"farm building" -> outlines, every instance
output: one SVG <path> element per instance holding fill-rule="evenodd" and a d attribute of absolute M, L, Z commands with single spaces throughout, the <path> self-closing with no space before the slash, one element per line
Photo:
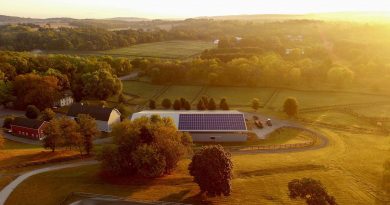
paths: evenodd
<path fill-rule="evenodd" d="M 189 132 L 195 142 L 239 142 L 247 140 L 247 128 L 244 115 L 243 113 L 236 111 L 144 111 L 132 114 L 131 121 L 141 117 L 150 117 L 153 115 L 158 115 L 162 117 L 168 117 L 172 119 L 174 124 L 179 131 L 185 132 Z"/>
<path fill-rule="evenodd" d="M 61 95 L 59 99 L 54 103 L 54 106 L 60 107 L 69 106 L 74 103 L 73 95 L 71 91 L 64 91 Z"/>
<path fill-rule="evenodd" d="M 11 130 L 13 134 L 26 137 L 33 139 L 39 140 L 43 139 L 44 135 L 43 134 L 43 128 L 45 123 L 47 123 L 46 121 L 42 121 L 34 119 L 31 119 L 19 117 L 15 118 L 11 124 Z"/>
<path fill-rule="evenodd" d="M 120 122 L 121 120 L 120 118 L 121 114 L 117 109 L 104 107 L 85 105 L 81 103 L 76 103 L 71 105 L 68 111 L 67 116 L 73 119 L 77 119 L 78 114 L 85 114 L 89 115 L 95 119 L 97 124 L 98 129 L 103 132 L 111 132 L 112 125 L 113 125 Z"/>

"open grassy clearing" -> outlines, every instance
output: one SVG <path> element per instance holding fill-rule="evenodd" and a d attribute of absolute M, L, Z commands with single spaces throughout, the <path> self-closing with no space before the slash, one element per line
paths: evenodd
<path fill-rule="evenodd" d="M 158 91 L 163 87 L 159 85 L 155 85 L 147 83 L 134 81 L 124 81 L 123 84 L 123 91 L 126 93 L 136 95 L 142 97 L 149 98 L 153 96 Z"/>
<path fill-rule="evenodd" d="M 201 86 L 182 86 L 177 85 L 173 86 L 170 86 L 168 90 L 162 95 L 158 98 L 157 102 L 160 104 L 165 98 L 171 99 L 173 101 L 176 99 L 184 98 L 190 101 L 190 102 L 195 98 L 197 93 L 199 93 L 202 88 Z"/>
<path fill-rule="evenodd" d="M 258 98 L 261 102 L 263 104 L 269 99 L 275 90 L 276 89 L 270 88 L 260 88 L 238 87 L 209 87 L 206 92 L 205 95 L 212 97 L 216 99 L 227 98 L 228 103 L 232 105 L 246 105 L 250 106 L 253 98 Z"/>
<path fill-rule="evenodd" d="M 371 124 L 363 119 L 358 118 L 349 114 L 336 111 L 329 110 L 327 111 L 322 111 L 306 113 L 299 114 L 299 117 L 315 122 L 341 126 L 349 127 L 366 128 L 374 128 L 376 127 Z"/>
<path fill-rule="evenodd" d="M 124 48 L 96 52 L 96 54 L 117 56 L 132 57 L 151 57 L 162 58 L 179 59 L 186 58 L 199 53 L 206 49 L 210 49 L 216 46 L 212 42 L 202 41 L 163 41 L 165 42 L 160 42 L 140 44 Z"/>
<path fill-rule="evenodd" d="M 157 179 L 117 179 L 110 182 L 104 181 L 98 177 L 98 166 L 92 166 L 67 169 L 33 176 L 19 186 L 12 194 L 6 204 L 39 204 L 46 205 L 57 204 L 72 192 L 85 192 L 114 195 L 136 199 L 151 200 L 177 201 L 196 204 L 305 204 L 301 201 L 291 201 L 287 194 L 287 183 L 292 179 L 304 177 L 312 177 L 320 180 L 325 184 L 331 195 L 335 196 L 339 204 L 373 204 L 380 202 L 382 190 L 381 181 L 383 174 L 383 164 L 390 155 L 390 138 L 386 136 L 358 134 L 353 134 L 322 129 L 325 134 L 329 136 L 330 142 L 329 146 L 319 150 L 291 153 L 240 155 L 233 156 L 235 168 L 234 167 L 233 191 L 231 197 L 220 197 L 207 199 L 197 196 L 199 189 L 188 174 L 187 168 L 189 160 L 182 160 L 175 174 Z"/>
<path fill-rule="evenodd" d="M 306 108 L 337 105 L 353 104 L 368 103 L 388 101 L 390 102 L 390 97 L 384 96 L 367 95 L 339 92 L 334 92 L 312 91 L 299 91 L 285 90 L 281 90 L 277 95 L 272 101 L 270 107 L 281 108 L 286 98 L 291 97 L 296 97 L 299 103 L 300 108 Z"/>
<path fill-rule="evenodd" d="M 215 46 L 213 42 L 203 41 L 183 41 L 177 40 L 175 41 L 168 41 L 149 43 L 139 44 L 128 47 L 121 48 L 103 51 L 45 51 L 44 54 L 58 54 L 90 56 L 103 55 L 109 55 L 115 57 L 126 57 L 131 59 L 140 57 L 151 58 L 181 59 L 185 59 L 198 54 L 207 49 L 214 48 Z"/>
<path fill-rule="evenodd" d="M 354 109 L 354 111 L 368 117 L 383 117 L 390 118 L 390 105 L 381 105 L 377 106 L 370 106 L 362 108 L 358 108 Z"/>

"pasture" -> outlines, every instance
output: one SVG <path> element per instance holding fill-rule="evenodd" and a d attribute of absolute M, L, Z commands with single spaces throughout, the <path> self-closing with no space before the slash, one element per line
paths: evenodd
<path fill-rule="evenodd" d="M 114 195 L 134 199 L 171 201 L 196 204 L 304 204 L 304 201 L 293 201 L 288 198 L 287 183 L 295 178 L 310 177 L 321 180 L 339 204 L 372 204 L 379 203 L 384 199 L 381 183 L 383 175 L 383 164 L 390 155 L 390 139 L 386 136 L 376 135 L 356 134 L 320 128 L 312 128 L 318 129 L 329 137 L 330 142 L 329 146 L 319 150 L 285 153 L 238 155 L 233 155 L 234 172 L 232 196 L 226 197 L 205 198 L 198 195 L 199 189 L 188 173 L 187 167 L 190 160 L 181 160 L 178 168 L 173 174 L 157 179 L 123 178 L 117 178 L 106 181 L 99 177 L 99 165 L 61 170 L 37 175 L 30 178 L 19 186 L 12 194 L 6 204 L 37 204 L 48 205 L 57 204 L 72 192 L 84 192 Z"/>
<path fill-rule="evenodd" d="M 126 57 L 149 57 L 156 58 L 179 59 L 184 59 L 200 53 L 206 49 L 214 48 L 212 47 L 216 46 L 212 42 L 200 41 L 163 41 L 165 42 L 160 42 L 139 44 L 128 47 L 110 50 L 105 51 L 93 52 L 101 55 L 106 55 Z"/>

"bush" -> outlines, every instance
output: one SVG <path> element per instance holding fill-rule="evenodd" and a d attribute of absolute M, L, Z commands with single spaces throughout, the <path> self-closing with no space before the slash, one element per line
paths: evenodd
<path fill-rule="evenodd" d="M 173 108 L 175 110 L 180 110 L 181 108 L 181 104 L 180 100 L 175 99 L 177 100 L 174 101 Z"/>
<path fill-rule="evenodd" d="M 161 106 L 162 105 L 165 109 L 170 109 L 172 105 L 172 103 L 170 99 L 165 98 L 162 102 Z"/>
<path fill-rule="evenodd" d="M 288 183 L 289 195 L 291 199 L 295 199 L 298 198 L 305 199 L 307 204 L 310 205 L 324 205 L 328 204 L 331 205 L 335 205 L 337 204 L 334 197 L 329 195 L 328 194 L 325 188 L 320 181 L 309 178 L 304 178 L 302 179 L 295 179 Z"/>
<path fill-rule="evenodd" d="M 190 152 L 192 141 L 188 140 L 185 135 L 177 130 L 170 118 L 162 118 L 158 115 L 154 115 L 149 118 L 143 117 L 133 121 L 126 120 L 114 126 L 111 135 L 113 136 L 115 146 L 108 148 L 108 151 L 104 150 L 99 157 L 102 162 L 102 173 L 108 173 L 111 175 L 123 175 L 128 176 L 137 173 L 146 177 L 157 177 L 169 173 L 176 168 L 178 161 L 183 158 L 186 154 Z"/>
<path fill-rule="evenodd" d="M 149 103 L 149 107 L 151 110 L 155 110 L 156 108 L 156 102 L 154 100 L 150 100 Z"/>
<path fill-rule="evenodd" d="M 14 117 L 12 116 L 8 116 L 4 119 L 3 124 L 3 128 L 5 128 L 10 129 L 11 127 L 12 121 L 13 123 Z"/>
<path fill-rule="evenodd" d="M 233 164 L 231 160 L 231 156 L 230 153 L 224 151 L 223 147 L 219 145 L 214 146 L 205 146 L 198 152 L 194 155 L 188 169 L 189 169 L 190 173 L 194 178 L 194 181 L 198 184 L 200 188 L 202 193 L 207 193 L 208 196 L 213 196 L 222 195 L 222 194 L 226 196 L 230 195 L 231 189 L 231 184 Z"/>
<path fill-rule="evenodd" d="M 28 107 L 27 105 L 25 116 L 30 119 L 37 119 L 40 114 L 40 113 L 39 109 L 35 106 L 33 105 L 29 105 Z"/>
<path fill-rule="evenodd" d="M 298 113 L 298 103 L 296 99 L 291 97 L 286 99 L 283 106 L 283 110 L 288 116 L 292 117 L 297 115 Z"/>
<path fill-rule="evenodd" d="M 48 108 L 46 108 L 41 114 L 41 115 L 40 119 L 44 121 L 49 121 L 53 119 L 56 115 L 56 114 L 52 109 Z"/>
<path fill-rule="evenodd" d="M 140 146 L 132 153 L 132 160 L 133 160 L 138 173 L 143 176 L 146 177 L 158 177 L 163 175 L 165 171 L 166 163 L 165 157 L 161 155 L 156 148 L 150 145 L 144 144 Z"/>

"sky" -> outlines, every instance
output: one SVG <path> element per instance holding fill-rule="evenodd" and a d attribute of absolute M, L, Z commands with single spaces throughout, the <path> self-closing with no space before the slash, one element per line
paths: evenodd
<path fill-rule="evenodd" d="M 390 12 L 390 0 L 0 0 L 0 15 L 5 15 L 36 18 L 62 17 L 81 18 L 100 18 L 123 17 L 140 17 L 156 19 L 157 18 L 186 18 L 204 16 L 217 16 L 230 15 L 253 14 L 295 14 L 318 13 L 349 11 L 373 11 Z"/>

